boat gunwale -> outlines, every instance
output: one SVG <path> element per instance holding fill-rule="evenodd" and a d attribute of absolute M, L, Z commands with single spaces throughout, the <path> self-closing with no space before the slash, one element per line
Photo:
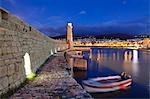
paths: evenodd
<path fill-rule="evenodd" d="M 83 84 L 83 85 L 95 88 L 112 88 L 125 85 L 132 82 L 132 79 L 129 79 L 123 80 L 119 82 L 115 82 L 104 84 L 93 80 L 95 79 L 97 78 L 94 78 L 94 79 L 86 80 L 82 82 Z M 98 84 L 99 85 L 94 85 L 93 81 L 94 82 L 97 82 L 94 84 Z M 102 78 L 104 77 L 102 77 L 101 80 L 104 80 Z M 106 76 L 105 79 L 107 78 Z M 91 85 L 90 83 L 91 81 Z"/>

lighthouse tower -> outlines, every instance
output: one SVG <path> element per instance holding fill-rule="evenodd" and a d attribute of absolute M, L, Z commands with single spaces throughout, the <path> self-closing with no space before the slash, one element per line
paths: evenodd
<path fill-rule="evenodd" d="M 73 48 L 73 38 L 72 27 L 73 29 L 72 23 L 68 23 L 67 30 L 67 43 L 69 44 L 69 48 Z"/>

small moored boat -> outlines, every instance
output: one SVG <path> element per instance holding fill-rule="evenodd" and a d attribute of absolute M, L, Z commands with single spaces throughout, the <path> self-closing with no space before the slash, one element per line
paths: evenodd
<path fill-rule="evenodd" d="M 84 80 L 82 83 L 85 90 L 91 93 L 102 92 L 109 92 L 123 89 L 127 89 L 127 87 L 131 85 L 132 81 L 131 76 L 126 74 L 126 73 L 123 72 L 121 75 L 114 76 L 102 77 L 93 78 L 88 80 Z"/>

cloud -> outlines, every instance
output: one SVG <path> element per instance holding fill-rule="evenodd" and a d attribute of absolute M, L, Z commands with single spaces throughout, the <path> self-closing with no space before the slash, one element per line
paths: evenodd
<path fill-rule="evenodd" d="M 83 10 L 78 13 L 81 15 L 86 14 L 86 11 Z"/>
<path fill-rule="evenodd" d="M 92 34 L 96 35 L 103 34 L 118 33 L 133 34 L 133 35 L 146 34 L 150 33 L 149 28 L 150 23 L 146 20 L 148 20 L 145 16 L 145 18 L 138 19 L 130 21 L 126 21 L 112 20 L 101 23 L 97 25 L 90 25 L 86 26 L 80 25 L 76 26 L 74 23 L 74 26 L 73 31 L 75 35 L 94 35 Z M 49 26 L 45 27 L 42 27 L 39 29 L 40 31 L 45 33 L 50 36 L 55 36 L 62 35 L 66 34 L 67 30 L 66 26 L 62 26 L 58 28 L 53 28 Z"/>
<path fill-rule="evenodd" d="M 64 27 L 54 28 L 49 26 L 45 26 L 38 29 L 38 30 L 49 36 L 55 36 L 62 35 L 66 33 L 66 28 Z"/>

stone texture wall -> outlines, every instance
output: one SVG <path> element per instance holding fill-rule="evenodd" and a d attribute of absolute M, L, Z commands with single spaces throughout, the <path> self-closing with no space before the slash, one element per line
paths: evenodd
<path fill-rule="evenodd" d="M 67 43 L 62 41 L 57 41 L 46 36 L 41 33 L 29 25 L 25 23 L 19 19 L 13 16 L 6 11 L 4 9 L 0 8 L 0 95 L 5 93 L 9 91 L 11 89 L 13 89 L 19 86 L 25 79 L 26 78 L 24 64 L 24 57 L 25 53 L 28 53 L 30 57 L 31 61 L 31 68 L 34 73 L 37 69 L 49 56 L 58 51 L 67 49 L 68 47 Z"/>

